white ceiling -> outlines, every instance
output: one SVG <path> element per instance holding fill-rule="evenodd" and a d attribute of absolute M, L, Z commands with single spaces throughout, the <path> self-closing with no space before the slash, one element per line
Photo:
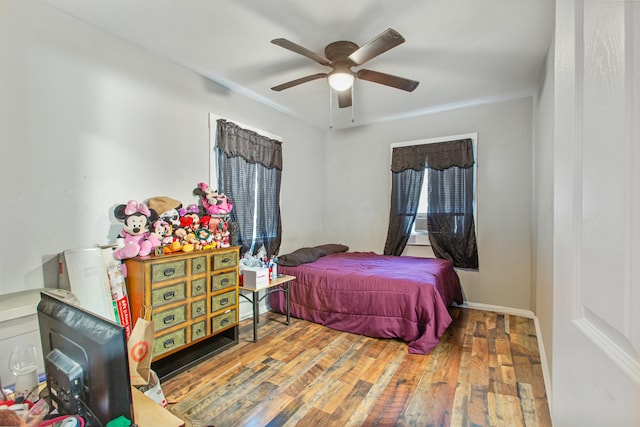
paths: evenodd
<path fill-rule="evenodd" d="M 468 105 L 522 97 L 533 93 L 553 35 L 555 0 L 334 0 L 312 1 L 290 0 L 45 0 L 51 4 L 82 20 L 201 74 L 226 90 L 237 91 L 322 129 L 351 127 L 379 121 L 419 115 Z M 393 28 L 403 35 L 406 42 L 369 61 L 362 67 L 419 81 L 416 91 L 408 92 L 365 81 L 356 81 L 353 108 L 338 109 L 335 101 L 330 115 L 328 82 L 324 79 L 316 80 L 279 92 L 271 91 L 271 87 L 303 76 L 331 70 L 305 57 L 270 43 L 273 38 L 284 38 L 322 54 L 327 43 L 339 40 L 348 40 L 361 45 L 388 28 Z"/>

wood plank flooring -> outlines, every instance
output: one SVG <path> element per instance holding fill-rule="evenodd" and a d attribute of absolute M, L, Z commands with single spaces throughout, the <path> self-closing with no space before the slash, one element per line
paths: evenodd
<path fill-rule="evenodd" d="M 465 426 L 546 427 L 552 425 L 546 395 L 534 322 L 527 318 L 465 308 L 452 307 L 451 312 L 454 320 L 436 348 L 428 355 L 409 355 L 406 343 L 395 340 L 376 339 L 342 332 L 294 318 L 287 327 L 283 316 L 274 312 L 261 315 L 258 342 L 252 343 L 252 325 L 250 320 L 242 321 L 240 329 L 240 344 L 163 383 L 162 387 L 172 410 L 192 427 L 259 426 Z"/>

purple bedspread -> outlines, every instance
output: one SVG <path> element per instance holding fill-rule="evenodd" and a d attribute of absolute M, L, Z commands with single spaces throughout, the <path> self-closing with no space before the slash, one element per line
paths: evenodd
<path fill-rule="evenodd" d="M 452 320 L 447 308 L 452 302 L 463 303 L 463 298 L 458 275 L 449 261 L 429 258 L 386 256 L 373 253 L 347 252 L 324 256 L 314 262 L 292 267 L 279 266 L 278 272 L 295 276 L 295 280 L 291 282 L 290 308 L 292 316 L 324 325 L 338 330 L 381 338 L 399 338 L 408 343 L 409 353 L 428 354 L 438 343 L 440 338 Z M 271 309 L 282 313 L 286 311 L 286 301 L 283 293 L 277 292 L 270 295 Z"/>

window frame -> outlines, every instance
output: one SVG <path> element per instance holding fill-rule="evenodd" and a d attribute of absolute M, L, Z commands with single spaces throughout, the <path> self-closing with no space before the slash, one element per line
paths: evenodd
<path fill-rule="evenodd" d="M 476 236 L 478 239 L 478 222 L 477 218 L 478 194 L 478 187 L 477 183 L 478 173 L 478 152 L 477 148 L 478 138 L 478 132 L 472 133 L 430 138 L 392 143 L 390 146 L 390 155 L 389 162 L 390 166 L 394 148 L 444 142 L 465 139 L 471 139 L 473 148 L 474 160 L 473 214 L 475 219 L 474 223 Z M 424 231 L 415 232 L 415 221 L 407 246 L 430 246 L 430 242 L 428 236 L 428 232 Z M 426 216 L 426 212 L 418 212 L 415 220 L 422 215 Z M 423 183 L 423 187 L 429 183 L 425 173 L 425 180 Z M 427 193 L 424 189 L 420 193 Z"/>

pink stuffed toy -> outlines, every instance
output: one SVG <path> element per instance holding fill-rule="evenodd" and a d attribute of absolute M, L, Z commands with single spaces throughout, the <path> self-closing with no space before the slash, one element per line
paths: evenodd
<path fill-rule="evenodd" d="M 213 215 L 220 215 L 229 214 L 233 207 L 232 203 L 225 194 L 221 193 L 219 194 L 216 190 L 212 190 L 206 183 L 201 182 L 193 191 L 193 194 L 199 196 L 202 204 L 207 213 Z"/>
<path fill-rule="evenodd" d="M 161 219 L 157 219 L 153 224 L 153 231 L 151 231 L 148 239 L 151 241 L 153 247 L 162 246 L 167 246 L 173 242 L 173 238 L 172 236 L 173 232 L 171 224 Z"/>
<path fill-rule="evenodd" d="M 117 260 L 149 255 L 155 246 L 154 241 L 149 239 L 150 235 L 150 225 L 158 219 L 158 215 L 155 210 L 149 208 L 143 203 L 138 204 L 136 201 L 131 200 L 126 205 L 122 204 L 117 206 L 114 210 L 114 216 L 123 222 L 123 229 L 118 238 L 123 240 L 124 245 L 114 251 L 114 255 Z"/>

